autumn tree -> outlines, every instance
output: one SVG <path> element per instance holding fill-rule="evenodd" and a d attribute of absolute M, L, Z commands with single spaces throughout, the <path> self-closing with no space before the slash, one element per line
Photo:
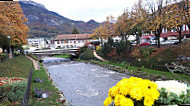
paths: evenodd
<path fill-rule="evenodd" d="M 146 24 L 148 20 L 147 21 L 148 17 L 147 9 L 146 11 L 145 9 L 142 5 L 142 4 L 141 0 L 139 0 L 138 4 L 134 6 L 134 7 L 131 13 L 131 20 L 133 23 L 130 28 L 132 32 L 132 34 L 136 36 L 137 45 L 138 44 L 140 44 L 140 38 L 141 38 L 143 33 L 146 32 L 147 24 Z"/>
<path fill-rule="evenodd" d="M 101 44 L 103 41 L 103 39 L 108 39 L 108 37 L 112 37 L 115 36 L 115 29 L 116 25 L 115 22 L 114 17 L 110 16 L 111 17 L 107 17 L 106 21 L 102 24 L 104 25 L 100 25 L 98 28 L 94 29 L 94 31 L 92 35 L 92 37 L 100 38 L 101 40 Z"/>
<path fill-rule="evenodd" d="M 186 2 L 175 2 L 174 4 L 170 5 L 167 6 L 168 10 L 169 17 L 166 19 L 168 19 L 167 22 L 167 27 L 170 29 L 172 29 L 178 32 L 179 34 L 179 42 L 181 42 L 182 38 L 182 29 L 184 24 L 185 26 L 185 9 L 184 5 L 185 5 L 184 3 Z"/>
<path fill-rule="evenodd" d="M 117 35 L 121 36 L 123 41 L 126 41 L 131 33 L 131 29 L 130 28 L 133 23 L 131 20 L 131 16 L 130 18 L 131 13 L 127 8 L 122 15 L 117 18 L 117 20 L 115 30 L 115 35 Z"/>
<path fill-rule="evenodd" d="M 18 2 L 18 1 L 12 1 L 7 2 L 0 2 L 0 35 L 2 40 L 1 41 L 0 40 L 1 44 L 0 46 L 4 48 L 6 47 L 7 49 L 7 42 L 4 41 L 7 41 L 7 36 L 10 36 L 11 47 L 14 48 L 22 45 L 27 43 L 26 39 L 28 36 L 27 34 L 29 30 L 27 26 L 24 24 L 27 20 L 24 15 L 22 10 Z"/>
<path fill-rule="evenodd" d="M 190 33 L 190 2 L 189 4 L 190 1 L 188 0 L 181 0 L 183 7 L 183 11 L 185 20 L 185 24 L 188 26 L 189 30 L 189 35 Z"/>
<path fill-rule="evenodd" d="M 166 28 L 167 24 L 167 20 L 166 18 L 168 17 L 167 8 L 163 7 L 165 6 L 169 3 L 168 2 L 167 0 L 166 1 L 165 3 L 164 0 L 156 0 L 156 2 L 155 2 L 150 3 L 149 1 L 149 10 L 150 8 L 149 15 L 150 13 L 149 19 L 149 23 L 150 27 L 149 28 L 154 34 L 157 40 L 157 45 L 159 49 L 160 47 L 160 36 L 162 32 L 163 29 Z"/>

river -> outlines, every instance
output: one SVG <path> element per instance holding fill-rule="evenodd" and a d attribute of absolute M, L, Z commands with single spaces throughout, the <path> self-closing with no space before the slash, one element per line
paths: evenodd
<path fill-rule="evenodd" d="M 44 65 L 48 70 L 53 80 L 60 91 L 63 91 L 67 101 L 70 101 L 72 105 L 77 106 L 103 106 L 103 102 L 107 96 L 109 88 L 116 85 L 116 83 L 125 77 L 130 77 L 128 76 L 114 71 L 108 70 L 110 69 L 99 67 L 101 66 L 94 65 L 87 63 L 78 62 L 74 61 L 70 61 L 67 59 L 61 58 L 48 57 L 44 58 Z"/>

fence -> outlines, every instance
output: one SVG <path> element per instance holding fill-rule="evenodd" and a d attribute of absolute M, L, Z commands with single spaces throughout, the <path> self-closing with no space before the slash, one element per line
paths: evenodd
<path fill-rule="evenodd" d="M 32 79 L 33 69 L 33 65 L 32 63 L 32 68 L 30 69 L 30 73 L 28 79 L 26 91 L 24 95 L 23 102 L 22 101 L 22 106 L 27 106 L 28 104 L 30 92 L 30 88 Z"/>

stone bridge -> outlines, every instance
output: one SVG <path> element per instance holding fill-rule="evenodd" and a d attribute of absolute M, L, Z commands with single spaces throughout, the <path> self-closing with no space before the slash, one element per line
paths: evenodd
<path fill-rule="evenodd" d="M 66 49 L 56 49 L 44 50 L 40 50 L 28 52 L 29 53 L 30 53 L 36 56 L 41 60 L 43 60 L 44 57 L 50 56 L 58 54 L 70 54 L 72 56 L 76 56 L 76 52 L 80 51 L 77 49 L 79 48 L 70 48 Z"/>

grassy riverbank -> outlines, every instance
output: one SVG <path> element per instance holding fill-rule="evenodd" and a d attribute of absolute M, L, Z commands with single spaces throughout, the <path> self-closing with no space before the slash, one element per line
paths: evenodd
<path fill-rule="evenodd" d="M 160 75 L 165 77 L 169 79 L 181 80 L 182 81 L 190 82 L 190 77 L 188 75 L 178 74 L 173 73 L 164 71 L 162 71 L 151 69 L 141 67 L 141 68 L 133 66 L 128 65 L 125 63 L 126 64 L 122 63 L 107 62 L 95 61 L 98 62 L 99 65 L 106 64 L 112 65 L 114 66 L 118 66 L 124 69 L 135 71 L 138 71 L 140 69 L 141 72 L 145 72 L 151 75 Z"/>
<path fill-rule="evenodd" d="M 57 88 L 53 85 L 53 82 L 48 80 L 48 77 L 46 72 L 42 64 L 40 64 L 40 70 L 34 70 L 32 80 L 31 87 L 31 91 L 30 91 L 31 93 L 29 103 L 29 105 L 34 106 L 41 106 L 39 105 L 46 106 L 62 106 L 64 105 L 59 102 L 58 103 L 59 96 L 59 92 Z M 37 88 L 38 90 L 42 89 L 42 92 L 47 92 L 49 96 L 49 97 L 42 99 L 44 98 L 36 98 L 35 91 L 34 93 L 34 88 Z M 36 83 L 35 81 L 35 78 L 39 78 L 44 82 L 40 83 Z"/>
<path fill-rule="evenodd" d="M 0 63 L 0 77 L 19 77 L 28 78 L 30 71 L 30 70 L 32 66 L 32 61 L 24 56 L 22 55 L 19 56 L 11 59 L 10 59 L 2 63 Z"/>

